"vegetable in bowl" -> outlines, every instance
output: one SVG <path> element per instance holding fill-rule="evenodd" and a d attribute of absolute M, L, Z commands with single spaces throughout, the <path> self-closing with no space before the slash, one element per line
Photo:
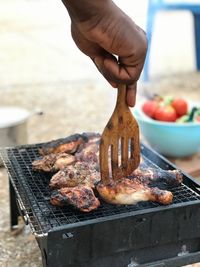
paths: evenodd
<path fill-rule="evenodd" d="M 138 122 L 140 127 L 141 137 L 145 139 L 151 147 L 157 151 L 165 156 L 174 157 L 184 157 L 189 156 L 195 153 L 200 152 L 200 123 L 199 119 L 200 107 L 200 103 L 188 101 L 186 101 L 187 105 L 187 112 L 183 115 L 178 115 L 171 103 L 175 99 L 169 98 L 165 98 L 157 97 L 150 101 L 155 101 L 152 109 L 151 103 L 145 104 L 147 101 L 137 102 L 136 106 L 133 111 L 134 115 Z M 162 114 L 162 120 L 158 120 L 158 114 L 160 111 L 160 117 Z M 165 113 L 169 112 L 169 114 Z"/>
<path fill-rule="evenodd" d="M 151 100 L 147 100 L 142 104 L 141 108 L 144 113 L 149 117 L 153 119 L 158 121 L 171 122 L 181 123 L 194 122 L 199 122 L 200 124 L 200 105 L 191 107 L 189 102 L 183 98 L 161 97 L 156 96 L 155 98 Z"/>

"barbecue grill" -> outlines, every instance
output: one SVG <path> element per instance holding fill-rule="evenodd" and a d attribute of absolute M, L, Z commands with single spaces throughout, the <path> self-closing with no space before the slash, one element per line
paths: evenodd
<path fill-rule="evenodd" d="M 1 156 L 9 175 L 10 189 L 11 226 L 17 225 L 18 214 L 24 217 L 25 223 L 29 224 L 41 250 L 43 265 L 45 267 L 129 267 L 139 266 L 143 267 L 180 266 L 200 261 L 200 185 L 190 177 L 183 173 L 183 183 L 171 189 L 175 199 L 171 205 L 165 206 L 151 202 L 141 202 L 136 205 L 125 205 L 119 206 L 107 204 L 102 201 L 98 209 L 90 213 L 84 213 L 69 207 L 58 207 L 50 205 L 50 191 L 48 186 L 51 175 L 32 171 L 32 161 L 39 157 L 38 150 L 44 144 L 37 144 L 4 149 L 0 151 Z M 143 145 L 141 145 L 142 156 L 149 167 L 160 168 L 166 170 L 173 170 L 177 168 L 159 154 Z"/>

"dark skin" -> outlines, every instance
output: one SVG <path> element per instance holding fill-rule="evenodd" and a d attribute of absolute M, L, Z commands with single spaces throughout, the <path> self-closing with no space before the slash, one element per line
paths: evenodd
<path fill-rule="evenodd" d="M 147 42 L 145 32 L 140 28 L 120 9 L 110 0 L 62 0 L 67 9 L 71 19 L 71 30 L 74 41 L 79 49 L 85 54 L 91 58 L 100 72 L 113 87 L 116 88 L 118 84 L 126 84 L 127 88 L 127 104 L 132 108 L 135 104 L 135 99 L 137 82 L 140 76 L 144 63 L 147 47 Z"/>

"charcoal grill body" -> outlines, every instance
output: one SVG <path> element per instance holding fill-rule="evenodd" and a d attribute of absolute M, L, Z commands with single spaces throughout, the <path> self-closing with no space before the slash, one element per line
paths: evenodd
<path fill-rule="evenodd" d="M 43 255 L 43 265 L 53 267 L 118 267 L 137 266 L 132 263 L 137 263 L 141 266 L 174 266 L 181 266 L 195 262 L 200 261 L 200 230 L 198 218 L 200 214 L 200 207 L 196 208 L 193 204 L 186 207 L 179 207 L 172 209 L 165 209 L 161 211 L 135 215 L 130 213 L 129 216 L 118 218 L 107 218 L 106 222 L 97 221 L 88 225 L 77 225 L 73 227 L 63 227 L 59 229 L 51 231 L 45 239 L 37 239 Z"/>
<path fill-rule="evenodd" d="M 190 177 L 184 174 L 184 181 L 182 185 L 172 189 L 174 196 L 173 204 L 166 206 L 162 206 L 157 203 L 145 202 L 129 206 L 116 206 L 103 203 L 98 210 L 88 214 L 82 213 L 69 208 L 52 207 L 49 203 L 49 189 L 48 187 L 49 177 L 32 172 L 31 163 L 37 156 L 38 146 L 26 146 L 8 149 L 0 152 L 8 171 L 10 178 L 11 202 L 11 223 L 15 225 L 19 210 L 26 222 L 29 223 L 40 248 L 44 267 L 132 267 L 136 266 L 145 267 L 181 266 L 200 261 L 200 194 L 199 189 L 200 185 Z M 142 145 L 141 149 L 143 156 L 149 159 L 150 165 L 167 170 L 174 170 L 176 167 L 155 152 Z"/>

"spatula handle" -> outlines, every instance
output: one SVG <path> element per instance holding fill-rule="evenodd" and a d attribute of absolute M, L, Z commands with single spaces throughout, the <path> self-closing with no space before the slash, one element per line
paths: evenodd
<path fill-rule="evenodd" d="M 122 84 L 118 85 L 118 94 L 117 99 L 116 108 L 128 108 L 128 106 L 126 100 L 126 86 L 125 84 Z"/>

